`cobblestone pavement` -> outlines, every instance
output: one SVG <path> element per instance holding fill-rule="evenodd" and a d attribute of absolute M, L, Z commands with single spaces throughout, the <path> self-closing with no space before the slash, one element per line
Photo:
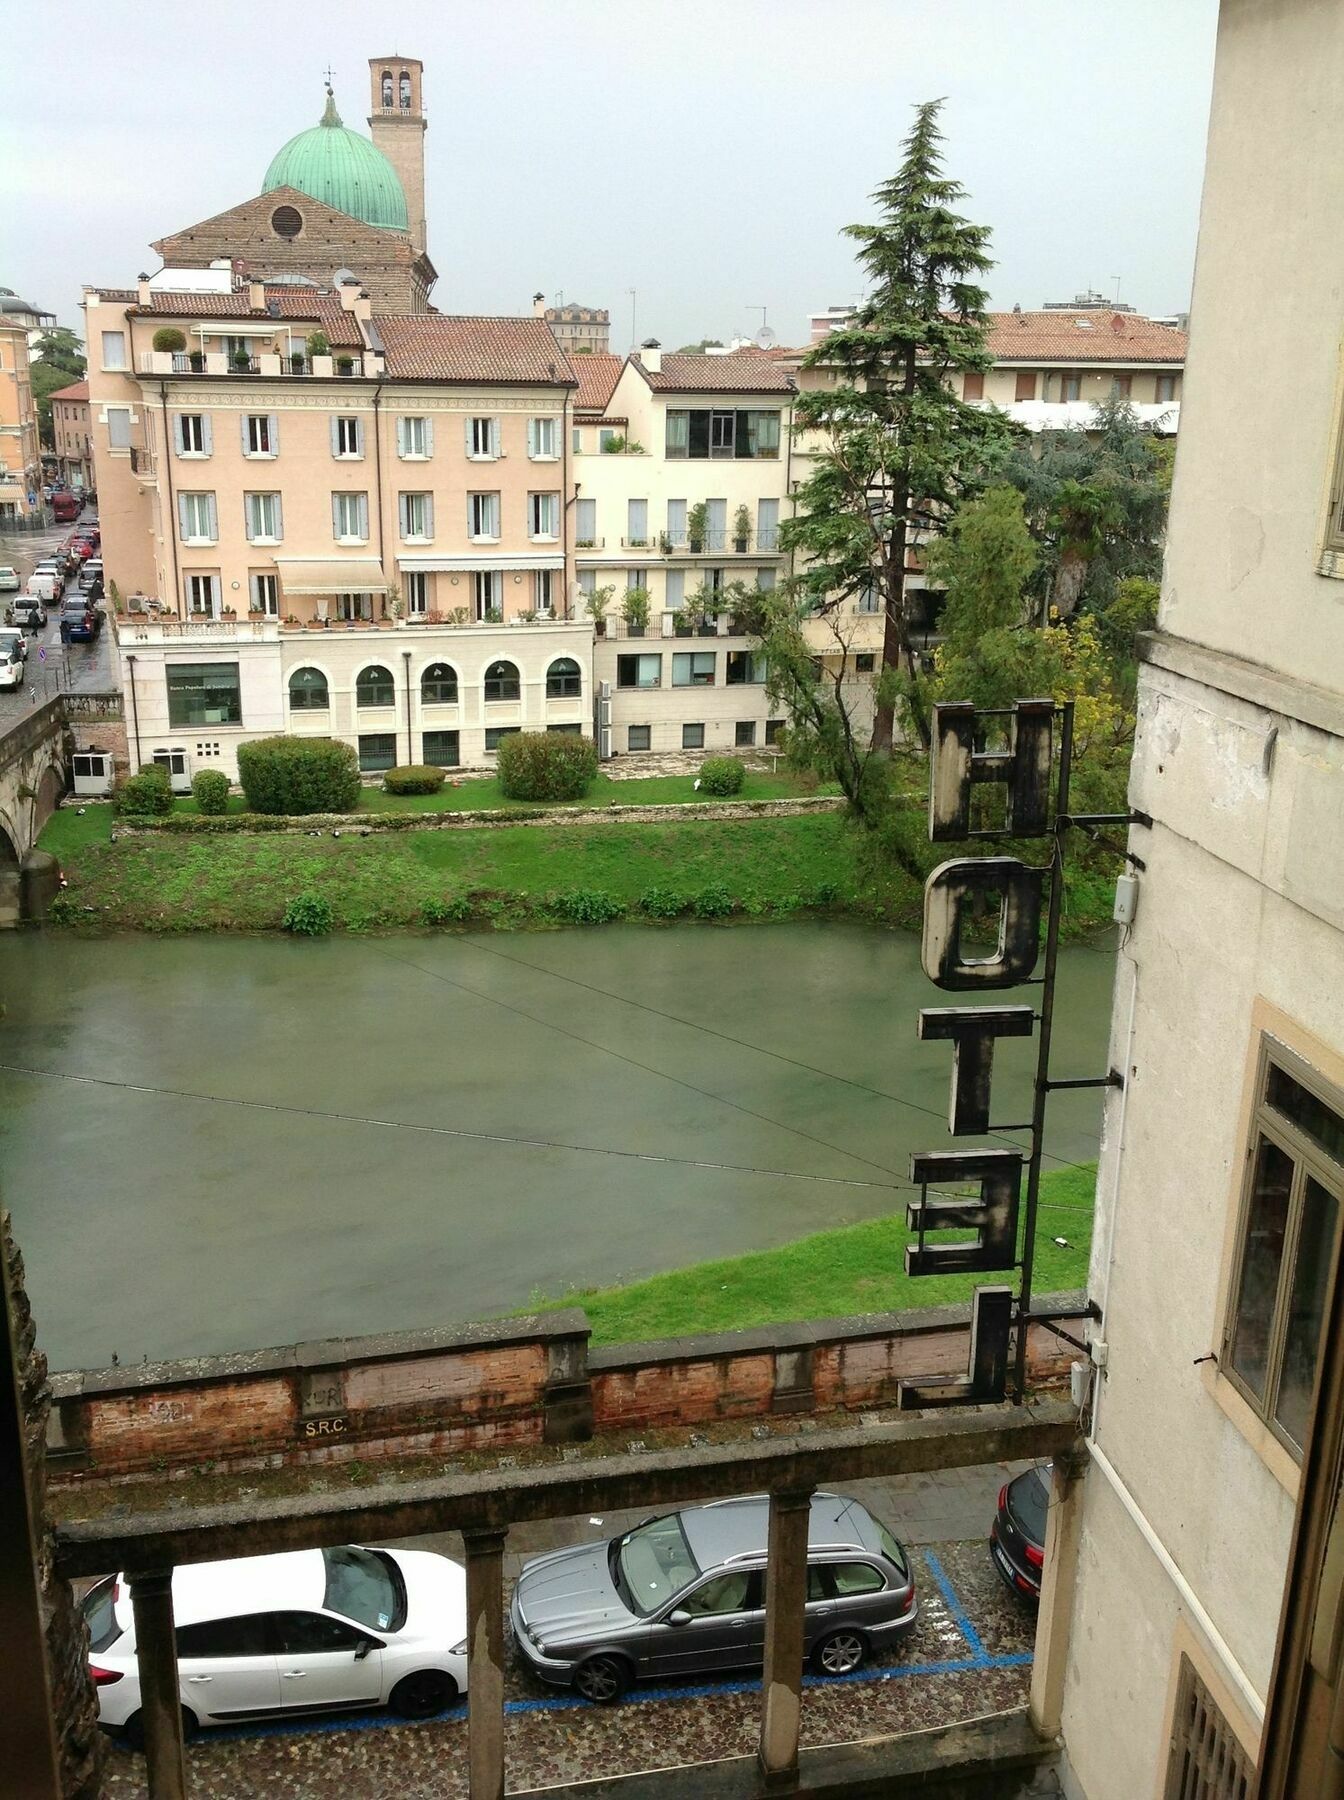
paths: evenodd
<path fill-rule="evenodd" d="M 984 1539 L 999 1485 L 1015 1471 L 1000 1465 L 940 1476 L 858 1484 L 851 1488 L 895 1526 L 912 1550 L 922 1614 L 914 1633 L 887 1659 L 840 1681 L 808 1678 L 803 1705 L 802 1742 L 819 1745 L 945 1724 L 1019 1705 L 1027 1696 L 1035 1615 L 1006 1591 L 990 1564 Z M 755 1753 L 759 1715 L 759 1682 L 752 1678 L 640 1688 L 619 1708 L 599 1708 L 540 1684 L 512 1659 L 505 1691 L 509 1791 Z M 460 1706 L 437 1720 L 412 1725 L 381 1715 L 204 1735 L 187 1748 L 192 1800 L 328 1800 L 385 1800 L 466 1800 L 466 1706 Z M 522 1559 L 558 1542 L 608 1535 L 640 1515 L 626 1514 L 519 1529 L 511 1535 L 507 1574 L 511 1581 Z M 143 1761 L 114 1744 L 108 1758 L 107 1800 L 140 1800 L 145 1793 Z M 419 1540 L 421 1548 L 433 1544 L 461 1555 L 453 1540 Z"/>

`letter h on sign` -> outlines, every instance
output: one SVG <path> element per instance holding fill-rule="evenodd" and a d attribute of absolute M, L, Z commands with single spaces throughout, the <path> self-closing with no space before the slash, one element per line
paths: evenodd
<path fill-rule="evenodd" d="M 1008 748 L 998 752 L 975 747 L 989 715 L 967 702 L 940 703 L 935 706 L 930 772 L 929 837 L 931 842 L 962 841 L 971 835 L 971 791 L 974 784 L 1001 783 L 1007 790 L 1004 821 L 992 834 L 1022 838 L 1044 835 L 1048 827 L 1054 700 L 1047 698 L 1015 701 L 1008 730 Z"/>

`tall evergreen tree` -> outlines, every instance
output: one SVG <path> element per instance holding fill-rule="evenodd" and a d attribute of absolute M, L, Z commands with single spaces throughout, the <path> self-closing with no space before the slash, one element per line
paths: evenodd
<path fill-rule="evenodd" d="M 873 196 L 880 213 L 877 223 L 848 226 L 870 289 L 850 323 L 810 349 L 802 366 L 832 375 L 834 385 L 800 394 L 794 410 L 798 432 L 822 435 L 809 477 L 799 487 L 797 516 L 781 527 L 781 543 L 801 560 L 792 590 L 814 613 L 833 613 L 866 589 L 875 589 L 885 623 L 872 749 L 881 754 L 892 747 L 896 700 L 901 697 L 920 742 L 929 742 L 929 717 L 911 632 L 906 565 L 911 542 L 939 535 L 962 497 L 973 487 L 989 453 L 1010 431 L 1001 415 L 965 404 L 949 378 L 991 366 L 985 343 L 985 293 L 977 280 L 990 266 L 987 228 L 970 223 L 954 210 L 965 190 L 942 173 L 940 100 L 919 105 L 900 168 Z"/>

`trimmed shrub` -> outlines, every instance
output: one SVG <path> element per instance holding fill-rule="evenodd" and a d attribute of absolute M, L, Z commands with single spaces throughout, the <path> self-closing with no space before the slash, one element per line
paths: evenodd
<path fill-rule="evenodd" d="M 157 352 L 178 353 L 184 352 L 187 347 L 187 338 L 180 328 L 170 326 L 162 326 L 154 332 L 152 340 L 152 349 Z"/>
<path fill-rule="evenodd" d="M 603 891 L 578 889 L 549 896 L 548 906 L 555 916 L 573 924 L 603 924 L 624 916 L 625 904 Z"/>
<path fill-rule="evenodd" d="M 329 900 L 323 895 L 309 891 L 292 898 L 286 905 L 282 921 L 284 930 L 299 935 L 323 935 L 330 931 L 334 922 L 333 908 Z"/>
<path fill-rule="evenodd" d="M 227 777 L 219 770 L 208 769 L 197 772 L 192 781 L 192 792 L 200 815 L 211 816 L 223 815 L 227 812 L 229 785 Z"/>
<path fill-rule="evenodd" d="M 745 766 L 740 759 L 734 757 L 709 758 L 701 764 L 699 774 L 700 790 L 716 797 L 733 796 L 741 791 L 745 777 Z"/>
<path fill-rule="evenodd" d="M 250 811 L 274 815 L 294 815 L 349 812 L 356 807 L 361 788 L 356 752 L 351 746 L 326 738 L 302 738 L 276 736 L 241 745 L 238 752 L 240 782 Z"/>
<path fill-rule="evenodd" d="M 692 897 L 691 908 L 695 916 L 702 919 L 717 918 L 728 916 L 735 910 L 735 903 L 729 891 L 721 885 L 712 885 L 703 889 Z"/>
<path fill-rule="evenodd" d="M 670 889 L 652 888 L 641 895 L 638 903 L 641 911 L 650 918 L 667 919 L 678 917 L 686 911 L 689 903 L 686 897 Z"/>
<path fill-rule="evenodd" d="M 131 816 L 161 816 L 172 812 L 173 795 L 167 771 L 158 765 L 151 765 L 123 781 L 114 793 L 114 810 L 119 814 Z"/>
<path fill-rule="evenodd" d="M 397 795 L 426 795 L 438 792 L 443 786 L 446 779 L 446 771 L 441 768 L 424 765 L 406 765 L 390 769 L 385 773 L 383 785 L 386 792 Z"/>
<path fill-rule="evenodd" d="M 497 773 L 502 792 L 510 799 L 537 801 L 569 801 L 583 796 L 597 773 L 597 751 L 592 739 L 569 733 L 533 732 L 507 736 L 501 740 L 497 755 Z"/>

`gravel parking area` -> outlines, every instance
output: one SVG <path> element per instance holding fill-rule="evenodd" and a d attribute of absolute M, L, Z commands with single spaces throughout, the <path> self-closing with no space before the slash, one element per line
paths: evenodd
<path fill-rule="evenodd" d="M 922 1615 L 914 1633 L 890 1660 L 838 1680 L 807 1679 L 801 1741 L 819 1745 L 946 1724 L 1019 1705 L 1028 1689 L 1035 1615 L 1008 1593 L 991 1567 L 983 1537 L 913 1550 Z M 195 1800 L 335 1800 L 431 1800 L 464 1800 L 467 1793 L 465 1705 L 437 1720 L 413 1725 L 381 1715 L 207 1735 L 188 1745 L 189 1784 Z M 599 1708 L 539 1684 L 512 1661 L 505 1698 L 510 1792 L 620 1772 L 659 1768 L 755 1752 L 759 1717 L 759 1681 L 743 1680 L 638 1689 L 621 1707 Z M 105 1791 L 110 1800 L 139 1800 L 145 1793 L 143 1760 L 112 1746 Z"/>

